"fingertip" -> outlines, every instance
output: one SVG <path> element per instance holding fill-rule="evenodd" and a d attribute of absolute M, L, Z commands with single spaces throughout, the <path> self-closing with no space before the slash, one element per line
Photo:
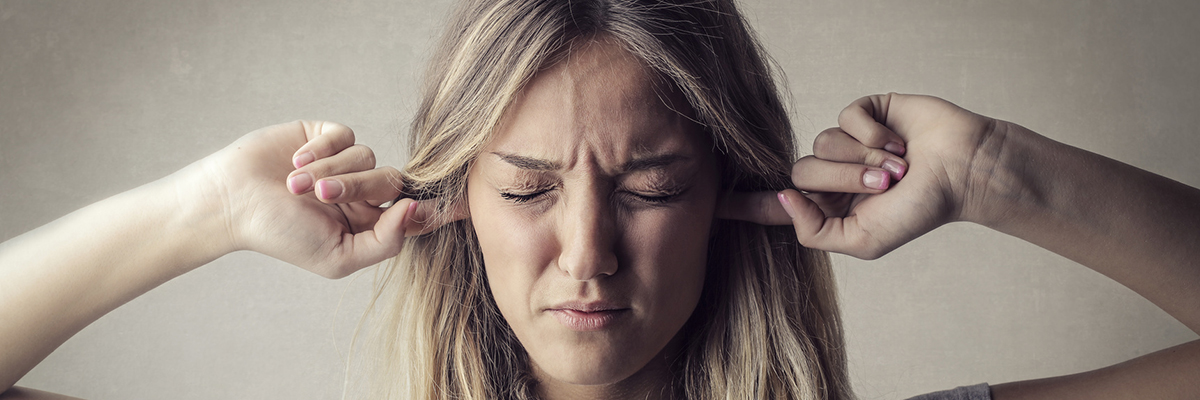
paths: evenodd
<path fill-rule="evenodd" d="M 807 246 L 812 239 L 821 229 L 826 219 L 824 212 L 813 202 L 798 191 L 789 189 L 779 192 L 781 202 L 785 200 L 789 203 L 785 208 L 790 207 L 793 213 L 792 224 L 797 235 L 797 239 L 803 244 Z"/>
<path fill-rule="evenodd" d="M 886 159 L 881 165 L 881 169 L 882 168 L 888 172 L 891 177 L 893 181 L 901 179 L 905 174 L 907 170 L 907 166 L 903 162 L 895 160 L 890 159 Z"/>
<path fill-rule="evenodd" d="M 352 129 L 345 125 L 337 122 L 327 121 L 321 121 L 320 134 L 324 135 L 336 133 L 347 135 L 351 138 L 355 137 Z"/>
<path fill-rule="evenodd" d="M 888 189 L 891 183 L 891 176 L 889 172 L 884 170 L 868 169 L 863 175 L 862 180 L 863 186 L 869 189 L 882 191 Z"/>
<path fill-rule="evenodd" d="M 292 194 L 299 194 L 307 192 L 313 185 L 311 173 L 301 172 L 292 176 L 287 179 L 286 185 Z"/>
<path fill-rule="evenodd" d="M 382 232 L 386 232 L 389 237 L 393 237 L 401 240 L 406 237 L 409 230 L 408 223 L 412 216 L 416 202 L 410 199 L 403 199 L 385 210 L 375 230 Z M 405 201 L 412 202 L 405 205 Z"/>
<path fill-rule="evenodd" d="M 310 151 L 304 151 L 294 156 L 293 160 L 293 164 L 296 169 L 298 169 L 315 161 L 315 155 Z"/>
<path fill-rule="evenodd" d="M 777 197 L 781 205 L 790 218 L 794 220 L 795 218 L 795 211 L 792 202 L 786 194 L 787 191 L 788 190 L 777 192 Z"/>
<path fill-rule="evenodd" d="M 344 191 L 344 187 L 342 183 L 335 179 L 322 179 L 317 182 L 315 186 L 315 190 L 318 198 L 322 200 L 322 201 L 331 202 L 337 199 Z"/>
<path fill-rule="evenodd" d="M 892 141 L 894 142 L 888 142 L 884 147 L 885 150 L 889 152 L 898 156 L 902 156 L 906 153 L 906 149 L 903 143 Z"/>
<path fill-rule="evenodd" d="M 415 215 L 418 208 L 420 202 L 414 199 L 408 206 L 405 215 L 405 219 L 412 220 Z M 405 221 L 406 223 L 409 221 Z"/>

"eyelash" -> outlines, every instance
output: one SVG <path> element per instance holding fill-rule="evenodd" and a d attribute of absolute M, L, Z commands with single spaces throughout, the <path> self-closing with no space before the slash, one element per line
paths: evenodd
<path fill-rule="evenodd" d="M 522 194 L 507 192 L 501 192 L 500 195 L 505 200 L 518 204 L 523 204 L 536 199 L 551 190 L 549 189 L 527 194 Z M 673 192 L 657 196 L 650 196 L 642 195 L 630 192 L 626 192 L 641 201 L 652 204 L 663 204 L 675 199 L 681 192 Z"/>
<path fill-rule="evenodd" d="M 506 192 L 501 192 L 500 195 L 503 199 L 513 202 L 513 203 L 522 204 L 535 199 L 550 190 L 544 190 L 535 193 L 527 194 L 521 194 Z"/>

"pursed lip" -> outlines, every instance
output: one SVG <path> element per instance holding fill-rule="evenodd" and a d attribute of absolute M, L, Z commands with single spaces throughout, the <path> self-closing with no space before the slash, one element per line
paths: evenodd
<path fill-rule="evenodd" d="M 562 310 L 570 310 L 587 313 L 593 312 L 622 310 L 628 308 L 609 301 L 594 301 L 590 302 L 578 301 L 567 301 L 548 308 L 547 311 Z"/>
<path fill-rule="evenodd" d="M 575 331 L 595 331 L 604 329 L 628 314 L 631 309 L 615 303 L 604 301 L 585 302 L 581 301 L 569 301 L 560 303 L 545 310 L 550 313 L 564 326 Z"/>

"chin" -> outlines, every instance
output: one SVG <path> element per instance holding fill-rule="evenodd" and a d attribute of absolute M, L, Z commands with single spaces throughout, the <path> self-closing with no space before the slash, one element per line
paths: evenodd
<path fill-rule="evenodd" d="M 628 351 L 571 349 L 542 359 L 531 358 L 545 376 L 553 380 L 574 385 L 601 385 L 617 383 L 628 378 L 644 367 L 649 360 L 645 359 L 643 355 Z"/>

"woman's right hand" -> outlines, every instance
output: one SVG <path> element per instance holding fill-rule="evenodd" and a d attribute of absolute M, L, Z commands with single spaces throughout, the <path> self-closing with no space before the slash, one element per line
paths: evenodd
<path fill-rule="evenodd" d="M 199 188 L 210 193 L 198 193 L 194 196 L 207 203 L 208 209 L 223 210 L 229 250 L 252 250 L 288 262 L 329 278 L 339 278 L 398 254 L 403 243 L 405 217 L 412 214 L 417 202 L 406 198 L 387 208 L 379 206 L 396 198 L 402 190 L 398 171 L 391 167 L 376 168 L 374 154 L 367 146 L 356 145 L 353 132 L 346 126 L 331 122 L 297 121 L 262 128 L 248 134 L 199 163 L 209 184 Z"/>

